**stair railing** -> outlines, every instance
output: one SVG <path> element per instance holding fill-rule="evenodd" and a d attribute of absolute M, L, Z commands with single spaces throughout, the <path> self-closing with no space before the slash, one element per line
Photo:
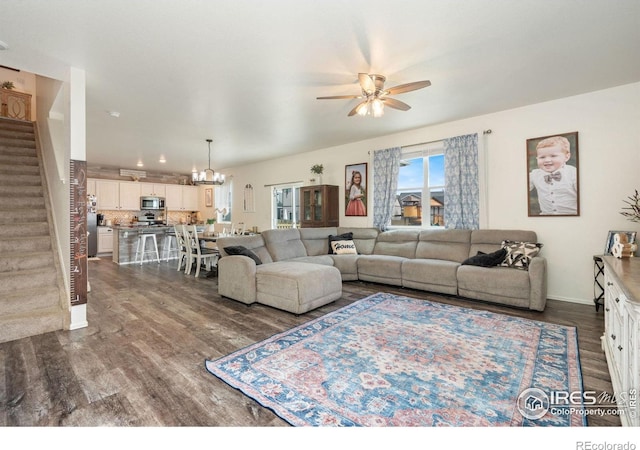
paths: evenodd
<path fill-rule="evenodd" d="M 2 88 L 0 91 L 0 116 L 20 120 L 31 121 L 31 94 L 24 93 Z"/>

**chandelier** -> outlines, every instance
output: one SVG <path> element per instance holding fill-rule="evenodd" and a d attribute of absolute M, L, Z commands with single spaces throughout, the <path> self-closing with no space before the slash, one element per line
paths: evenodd
<path fill-rule="evenodd" d="M 225 178 L 224 174 L 218 173 L 211 169 L 211 145 L 212 139 L 205 139 L 208 144 L 209 157 L 207 170 L 206 168 L 198 173 L 195 169 L 192 173 L 192 182 L 197 185 L 203 184 L 204 185 L 220 185 L 224 184 Z"/>

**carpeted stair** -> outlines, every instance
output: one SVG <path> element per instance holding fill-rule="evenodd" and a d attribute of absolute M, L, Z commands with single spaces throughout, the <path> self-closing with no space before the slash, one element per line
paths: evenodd
<path fill-rule="evenodd" d="M 52 247 L 52 239 L 47 212 L 33 123 L 0 118 L 0 343 L 64 328 L 65 319 L 68 315 L 63 307 L 65 296 Z"/>

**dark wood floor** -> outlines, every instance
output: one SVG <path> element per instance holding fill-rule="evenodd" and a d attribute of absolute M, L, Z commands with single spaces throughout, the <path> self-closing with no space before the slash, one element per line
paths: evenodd
<path fill-rule="evenodd" d="M 585 390 L 611 393 L 612 389 L 600 340 L 603 329 L 602 309 L 597 314 L 592 306 L 550 301 L 544 313 L 518 310 L 416 291 L 360 282 L 345 283 L 340 301 L 298 317 L 294 315 L 261 305 L 249 306 L 217 296 L 217 278 L 195 278 L 176 271 L 173 263 L 119 266 L 106 259 L 89 261 L 89 276 L 92 290 L 89 294 L 88 313 L 89 327 L 73 331 L 61 331 L 0 344 L 0 426 L 181 426 L 289 426 L 277 416 L 208 373 L 204 367 L 204 360 L 217 358 L 336 309 L 375 292 L 386 291 L 468 307 L 485 309 L 533 319 L 578 327 L 580 354 Z M 620 425 L 616 416 L 589 417 L 589 425 Z"/>

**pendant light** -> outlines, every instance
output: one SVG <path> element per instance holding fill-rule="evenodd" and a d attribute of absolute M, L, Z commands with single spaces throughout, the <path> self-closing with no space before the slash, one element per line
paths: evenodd
<path fill-rule="evenodd" d="M 208 168 L 198 173 L 197 171 L 193 171 L 192 176 L 192 180 L 194 184 L 201 185 L 220 185 L 224 184 L 225 180 L 224 174 L 218 173 L 211 169 L 211 145 L 212 139 L 205 139 L 208 144 Z"/>

